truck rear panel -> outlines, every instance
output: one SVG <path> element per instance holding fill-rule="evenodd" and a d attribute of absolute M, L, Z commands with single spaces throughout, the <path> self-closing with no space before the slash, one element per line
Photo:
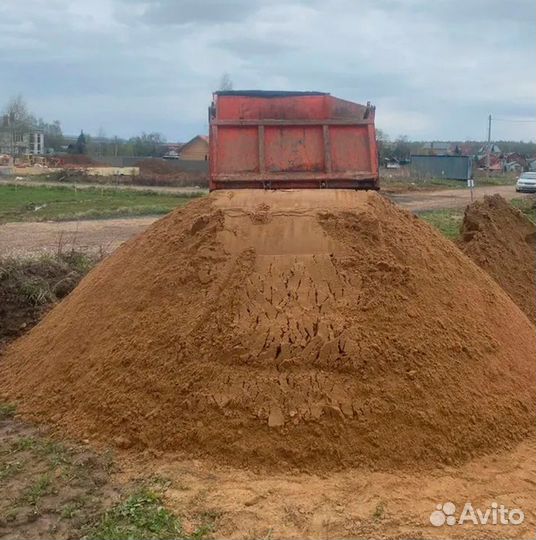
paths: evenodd
<path fill-rule="evenodd" d="M 325 188 L 378 189 L 378 164 L 374 122 L 375 109 L 370 104 L 362 105 L 339 99 L 325 93 L 313 92 L 224 91 L 215 93 L 213 103 L 209 110 L 210 132 L 210 189 L 262 188 L 269 189 L 292 188 Z"/>

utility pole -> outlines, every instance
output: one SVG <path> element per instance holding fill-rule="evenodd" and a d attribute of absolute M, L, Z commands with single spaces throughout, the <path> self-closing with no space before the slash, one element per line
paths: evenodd
<path fill-rule="evenodd" d="M 490 165 L 491 143 L 491 130 L 492 116 L 493 115 L 489 114 L 488 119 L 488 135 L 486 163 L 487 174 L 488 178 L 490 174 Z"/>

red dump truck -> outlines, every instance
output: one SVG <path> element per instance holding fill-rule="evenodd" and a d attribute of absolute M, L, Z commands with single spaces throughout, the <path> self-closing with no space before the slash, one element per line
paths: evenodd
<path fill-rule="evenodd" d="M 209 110 L 210 136 L 210 190 L 243 188 L 247 189 L 320 188 L 379 189 L 378 161 L 374 122 L 375 108 L 369 103 L 363 105 L 336 98 L 327 93 L 313 92 L 256 91 L 220 91 L 213 94 L 213 102 Z"/>

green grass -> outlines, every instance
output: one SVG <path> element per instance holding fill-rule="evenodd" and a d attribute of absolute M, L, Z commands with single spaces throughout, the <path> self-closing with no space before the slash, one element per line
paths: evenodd
<path fill-rule="evenodd" d="M 165 214 L 178 206 L 185 205 L 192 197 L 203 195 L 197 193 L 175 194 L 163 194 L 150 191 L 138 191 L 123 189 L 110 189 L 88 188 L 81 190 L 64 186 L 34 186 L 0 185 L 0 223 L 15 221 L 60 221 L 78 219 L 94 219 L 116 217 Z"/>
<path fill-rule="evenodd" d="M 36 456 L 43 459 L 54 469 L 63 465 L 69 464 L 72 456 L 72 452 L 67 447 L 60 443 L 46 438 L 28 436 L 17 439 L 13 444 L 11 451 L 15 453 L 19 452 L 30 451 Z"/>
<path fill-rule="evenodd" d="M 443 234 L 448 238 L 454 240 L 458 238 L 460 234 L 460 227 L 462 223 L 464 214 L 464 209 L 443 209 L 439 210 L 436 210 L 419 213 L 419 217 L 438 229 Z"/>
<path fill-rule="evenodd" d="M 419 191 L 430 190 L 453 189 L 466 187 L 466 182 L 462 181 L 445 179 L 424 179 L 395 176 L 390 178 L 386 176 L 382 176 L 380 179 L 380 185 L 382 189 L 389 190 L 402 190 Z"/>
<path fill-rule="evenodd" d="M 475 179 L 475 187 L 492 186 L 515 185 L 516 179 L 511 176 L 506 175 L 504 176 L 487 177 L 485 176 L 479 177 Z"/>
<path fill-rule="evenodd" d="M 459 238 L 460 234 L 460 227 L 462 223 L 464 215 L 464 208 L 456 209 L 443 209 L 420 212 L 419 217 L 438 229 L 443 234 L 448 238 L 455 240 Z M 536 224 L 536 207 L 533 198 L 520 198 L 511 200 L 512 205 L 522 211 L 525 216 Z"/>
<path fill-rule="evenodd" d="M 204 539 L 212 530 L 210 525 L 202 525 L 191 536 L 184 533 L 180 520 L 172 513 L 163 507 L 162 496 L 146 488 L 140 488 L 139 490 L 104 514 L 100 521 L 87 536 L 90 539 L 117 540 L 142 539 Z"/>
<path fill-rule="evenodd" d="M 532 198 L 523 198 L 515 199 L 511 200 L 511 204 L 516 208 L 520 210 L 524 215 L 534 223 L 536 223 L 536 204 L 535 200 L 531 197 Z"/>
<path fill-rule="evenodd" d="M 6 403 L 0 403 L 0 421 L 6 419 L 12 418 L 15 414 L 16 410 L 16 406 L 12 404 Z"/>
<path fill-rule="evenodd" d="M 21 258 L 0 258 L 0 299 L 6 301 L 9 292 L 18 299 L 19 303 L 36 306 L 54 302 L 69 292 L 78 282 L 97 262 L 97 257 L 74 251 L 55 254 L 46 254 L 35 257 Z"/>
<path fill-rule="evenodd" d="M 387 175 L 383 175 L 380 179 L 380 184 L 383 189 L 390 190 L 411 190 L 419 191 L 449 189 L 467 189 L 467 182 L 462 180 L 457 180 L 438 178 L 415 178 L 399 176 L 392 176 L 390 179 Z M 515 177 L 504 175 L 503 176 L 489 177 L 483 176 L 475 179 L 475 186 L 478 187 L 492 186 L 511 185 L 515 184 Z"/>
<path fill-rule="evenodd" d="M 15 460 L 7 463 L 0 464 L 0 486 L 3 481 L 20 473 L 23 469 L 23 462 Z"/>
<path fill-rule="evenodd" d="M 37 506 L 42 497 L 52 494 L 55 492 L 51 478 L 47 473 L 38 477 L 33 484 L 31 484 L 21 497 L 21 501 L 28 504 L 32 506 Z"/>

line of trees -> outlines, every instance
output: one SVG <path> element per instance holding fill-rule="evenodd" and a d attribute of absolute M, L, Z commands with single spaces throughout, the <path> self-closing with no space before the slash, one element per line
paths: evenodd
<path fill-rule="evenodd" d="M 102 130 L 94 137 L 82 131 L 76 140 L 67 140 L 63 133 L 60 121 L 47 122 L 41 118 L 35 116 L 30 110 L 23 96 L 19 94 L 11 98 L 5 106 L 0 123 L 0 129 L 10 133 L 13 140 L 17 134 L 23 134 L 38 130 L 44 132 L 45 148 L 57 152 L 65 150 L 74 154 L 90 154 L 99 156 L 150 156 L 159 157 L 164 154 L 166 150 L 163 146 L 166 140 L 162 134 L 156 132 L 146 133 L 126 139 L 115 137 L 107 138 Z"/>
<path fill-rule="evenodd" d="M 389 160 L 396 159 L 399 161 L 408 160 L 411 154 L 417 154 L 421 152 L 423 147 L 428 141 L 411 141 L 408 136 L 402 135 L 393 140 L 381 129 L 377 128 L 376 132 L 380 161 L 382 164 Z M 536 156 L 536 143 L 532 142 L 518 141 L 494 141 L 500 148 L 503 153 L 517 152 L 526 156 Z M 442 141 L 461 148 L 464 144 L 470 146 L 476 154 L 477 150 L 488 142 L 484 141 L 463 141 Z"/>
<path fill-rule="evenodd" d="M 12 135 L 26 133 L 33 130 L 40 130 L 44 133 L 45 141 L 45 148 L 58 152 L 66 149 L 72 153 L 85 153 L 98 156 L 144 156 L 161 157 L 166 151 L 165 144 L 166 140 L 164 136 L 158 132 L 142 133 L 136 136 L 125 139 L 117 137 L 106 137 L 102 129 L 96 137 L 82 132 L 76 141 L 67 141 L 63 133 L 60 121 L 47 122 L 35 116 L 29 109 L 22 95 L 18 95 L 10 99 L 5 107 L 3 112 L 5 120 L 0 124 L 0 130 L 8 130 Z M 395 159 L 402 161 L 409 158 L 412 153 L 419 153 L 425 141 L 410 141 L 406 135 L 402 135 L 393 140 L 380 128 L 376 129 L 380 161 L 384 164 L 386 160 Z M 536 143 L 518 141 L 495 141 L 504 153 L 515 152 L 528 156 L 536 156 Z M 224 73 L 219 84 L 220 89 L 228 90 L 232 89 L 233 84 L 229 75 Z M 460 145 L 469 143 L 475 147 L 481 146 L 485 141 L 448 141 L 454 144 Z"/>
<path fill-rule="evenodd" d="M 408 136 L 404 135 L 399 136 L 395 141 L 391 141 L 388 135 L 381 129 L 377 128 L 376 133 L 380 162 L 383 163 L 387 160 L 394 159 L 401 161 L 409 158 L 412 152 L 412 144 L 409 140 Z"/>
<path fill-rule="evenodd" d="M 165 154 L 166 150 L 165 145 L 166 139 L 162 134 L 155 132 L 148 133 L 142 132 L 142 134 L 128 139 L 122 139 L 116 136 L 111 138 L 106 137 L 101 133 L 96 138 L 89 135 L 85 135 L 87 153 L 98 156 L 135 156 L 160 157 Z"/>

